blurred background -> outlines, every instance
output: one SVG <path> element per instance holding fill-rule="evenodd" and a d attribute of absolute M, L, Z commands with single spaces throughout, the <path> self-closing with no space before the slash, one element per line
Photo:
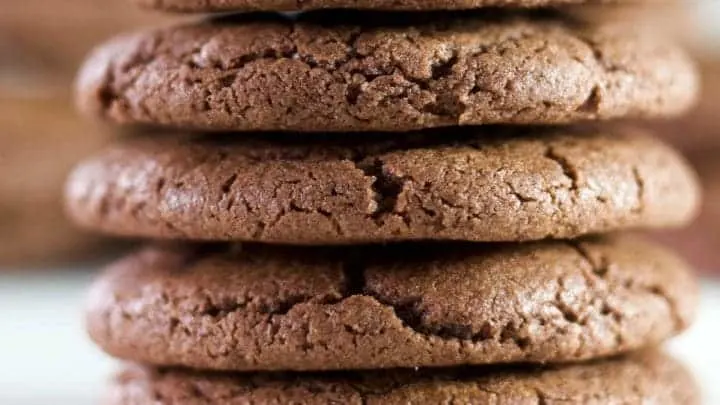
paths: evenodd
<path fill-rule="evenodd" d="M 73 76 L 81 60 L 91 47 L 112 35 L 141 26 L 167 24 L 172 18 L 135 9 L 121 0 L 65 0 L 56 3 L 45 0 L 2 1 L 0 19 L 0 331 L 0 404 L 72 403 L 77 405 L 92 404 L 115 364 L 96 350 L 86 339 L 82 323 L 83 294 L 95 271 L 126 247 L 75 230 L 63 219 L 61 201 L 63 179 L 73 164 L 114 136 L 110 130 L 77 118 L 71 101 Z M 679 250 L 703 275 L 702 306 L 698 324 L 688 334 L 672 344 L 671 349 L 691 365 L 704 387 L 706 404 L 720 404 L 720 391 L 714 382 L 720 378 L 720 352 L 715 344 L 720 338 L 720 194 L 720 28 L 720 0 L 678 0 L 673 7 L 652 6 L 636 19 L 682 40 L 698 60 L 704 79 L 703 97 L 697 108 L 684 119 L 652 124 L 653 128 L 685 153 L 697 169 L 705 188 L 706 197 L 700 219 L 686 230 L 653 234 L 657 239 Z M 583 9 L 577 12 L 592 18 L 626 19 L 633 12 Z"/>

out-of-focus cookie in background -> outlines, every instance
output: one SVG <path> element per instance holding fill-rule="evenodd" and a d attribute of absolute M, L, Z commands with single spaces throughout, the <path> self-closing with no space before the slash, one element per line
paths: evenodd
<path fill-rule="evenodd" d="M 664 33 L 672 33 L 678 40 L 683 41 L 687 48 L 697 61 L 702 78 L 701 95 L 697 105 L 689 114 L 674 120 L 647 123 L 655 132 L 680 149 L 696 169 L 704 188 L 704 197 L 699 218 L 690 227 L 675 231 L 664 231 L 655 235 L 663 243 L 673 246 L 700 270 L 709 274 L 720 275 L 720 25 L 711 20 L 720 13 L 720 1 L 705 0 L 677 2 L 675 9 L 667 7 L 655 23 L 657 28 Z"/>
<path fill-rule="evenodd" d="M 146 25 L 157 24 L 160 17 L 137 10 L 121 1 L 63 0 L 61 7 L 47 7 L 47 0 L 4 1 L 0 15 L 0 269 L 16 269 L 46 266 L 59 266 L 102 257 L 111 244 L 94 235 L 86 235 L 72 227 L 63 216 L 61 197 L 64 180 L 73 164 L 100 146 L 112 136 L 110 130 L 86 122 L 76 115 L 72 99 L 72 84 L 77 67 L 93 45 L 118 32 Z"/>
<path fill-rule="evenodd" d="M 675 231 L 665 231 L 656 235 L 662 242 L 674 246 L 686 256 L 697 268 L 710 273 L 720 275 L 720 48 L 717 53 L 706 51 L 698 52 L 703 80 L 702 95 L 696 108 L 688 115 L 680 119 L 652 125 L 655 131 L 682 150 L 697 171 L 704 188 L 704 197 L 699 218 L 688 228 Z"/>
<path fill-rule="evenodd" d="M 64 0 L 53 7 L 48 7 L 48 0 L 3 1 L 0 17 L 0 43 L 8 43 L 16 49 L 27 53 L 43 64 L 43 72 L 50 78 L 58 78 L 62 80 L 74 77 L 79 64 L 91 48 L 104 40 L 121 32 L 143 26 L 156 26 L 161 23 L 163 15 L 140 10 L 123 0 Z M 2 60 L 11 59 L 13 55 L 2 55 Z"/>
<path fill-rule="evenodd" d="M 720 276 L 720 142 L 718 146 L 710 147 L 705 151 L 699 150 L 685 153 L 698 172 L 703 186 L 704 197 L 700 215 L 692 225 L 682 230 L 657 232 L 654 236 L 661 242 L 667 245 L 673 246 L 680 252 L 699 270 L 706 273 Z"/>

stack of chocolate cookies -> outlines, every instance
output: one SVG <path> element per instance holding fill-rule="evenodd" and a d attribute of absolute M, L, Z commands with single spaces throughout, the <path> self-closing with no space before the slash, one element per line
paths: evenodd
<path fill-rule="evenodd" d="M 694 216 L 699 195 L 696 178 L 680 155 L 648 133 L 606 120 L 677 115 L 690 107 L 697 90 L 694 66 L 679 49 L 664 40 L 624 25 L 582 20 L 558 10 L 515 8 L 554 1 L 400 1 L 140 0 L 158 8 L 196 12 L 354 7 L 385 11 L 313 11 L 297 15 L 255 14 L 228 16 L 121 37 L 97 49 L 80 74 L 78 97 L 82 111 L 117 124 L 153 126 L 159 129 L 119 142 L 76 167 L 67 185 L 67 211 L 79 225 L 113 235 L 154 239 L 151 245 L 110 266 L 92 288 L 87 316 L 93 340 L 111 355 L 136 363 L 117 376 L 106 400 L 108 404 L 373 403 L 455 404 L 476 403 L 634 403 L 691 404 L 697 400 L 694 384 L 681 365 L 651 349 L 689 326 L 696 306 L 696 285 L 686 264 L 669 251 L 621 231 L 682 226 Z M 477 8 L 466 12 L 390 13 L 397 10 Z"/>

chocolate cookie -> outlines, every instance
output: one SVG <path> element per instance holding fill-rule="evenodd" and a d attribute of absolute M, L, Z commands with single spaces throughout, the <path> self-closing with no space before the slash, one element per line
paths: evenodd
<path fill-rule="evenodd" d="M 485 7 L 530 7 L 555 6 L 571 4 L 639 3 L 639 0 L 429 0 L 404 0 L 400 1 L 382 0 L 130 0 L 143 7 L 178 12 L 220 12 L 243 11 L 294 11 L 324 9 L 341 9 L 350 8 L 355 9 L 392 10 L 411 10 L 415 11 L 428 10 L 446 10 L 473 9 Z"/>
<path fill-rule="evenodd" d="M 312 374 L 219 374 L 172 370 L 154 370 L 133 366 L 128 367 L 114 379 L 102 404 L 107 405 L 151 405 L 189 404 L 198 405 L 247 403 L 270 404 L 452 404 L 464 403 L 483 404 L 495 403 L 510 404 L 638 404 L 645 403 L 675 405 L 699 405 L 699 391 L 692 376 L 680 363 L 662 353 L 647 352 L 628 357 L 557 368 L 553 367 L 521 369 L 487 369 L 409 370 Z"/>
<path fill-rule="evenodd" d="M 638 227 L 666 227 L 684 224 L 692 218 L 700 195 L 694 174 L 681 157 L 658 141 L 634 129 L 504 128 L 482 127 L 465 130 L 451 129 L 386 137 L 352 136 L 324 138 L 318 134 L 310 144 L 295 136 L 206 136 L 145 139 L 118 144 L 79 165 L 71 176 L 66 192 L 68 212 L 76 222 L 86 227 L 118 235 L 201 240 L 231 240 L 299 244 L 340 244 L 412 240 L 518 241 L 570 237 Z"/>
<path fill-rule="evenodd" d="M 656 35 L 645 35 L 625 25 L 586 23 L 555 13 L 504 13 L 497 11 L 459 15 L 416 14 L 398 15 L 331 12 L 302 15 L 296 20 L 280 17 L 244 16 L 157 30 L 121 37 L 101 47 L 92 55 L 80 75 L 78 86 L 78 104 L 85 113 L 119 123 L 148 124 L 207 130 L 394 131 L 449 126 L 496 123 L 513 124 L 548 124 L 627 117 L 672 116 L 689 108 L 697 93 L 696 72 L 683 51 Z"/>
<path fill-rule="evenodd" d="M 629 237 L 578 240 L 519 244 L 417 244 L 345 248 L 341 249 L 273 247 L 265 245 L 148 248 L 111 266 L 92 287 L 87 321 L 91 337 L 107 352 L 120 358 L 162 366 L 181 366 L 212 370 L 306 370 L 361 369 L 521 362 L 526 363 L 565 362 L 613 355 L 659 343 L 688 327 L 696 305 L 696 285 L 684 262 L 654 245 Z"/>

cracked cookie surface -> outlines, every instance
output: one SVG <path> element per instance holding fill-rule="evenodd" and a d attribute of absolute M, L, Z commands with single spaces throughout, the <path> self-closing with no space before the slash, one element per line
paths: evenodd
<path fill-rule="evenodd" d="M 583 4 L 604 5 L 612 3 L 622 4 L 627 3 L 633 4 L 652 3 L 648 0 L 404 0 L 400 1 L 382 0 L 129 0 L 143 7 L 176 12 L 221 12 L 244 11 L 293 11 L 327 9 L 344 9 L 387 10 L 410 10 L 414 11 L 431 10 L 446 10 L 475 9 L 483 7 L 538 7 Z"/>
<path fill-rule="evenodd" d="M 370 405 L 492 403 L 538 405 L 569 404 L 634 404 L 699 405 L 699 390 L 690 373 L 679 363 L 663 353 L 645 352 L 628 357 L 561 367 L 527 368 L 468 368 L 416 371 L 409 370 L 310 374 L 265 374 L 243 375 L 219 374 L 170 370 L 154 370 L 130 365 L 115 377 L 105 395 L 104 405 L 161 405 L 182 404 L 195 405 L 236 404 L 337 404 Z"/>
<path fill-rule="evenodd" d="M 406 244 L 342 248 L 274 247 L 267 245 L 185 245 L 169 247 L 149 247 L 110 266 L 91 289 L 87 318 L 90 335 L 105 351 L 119 358 L 162 366 L 180 366 L 212 370 L 329 370 L 462 365 L 466 364 L 567 362 L 609 356 L 655 345 L 685 329 L 694 317 L 697 288 L 685 262 L 658 247 L 631 236 L 518 244 Z"/>
<path fill-rule="evenodd" d="M 85 113 L 120 124 L 146 124 L 204 130 L 395 131 L 447 126 L 502 123 L 507 124 L 555 124 L 626 117 L 674 116 L 688 109 L 698 90 L 696 70 L 683 52 L 666 40 L 615 24 L 593 24 L 550 13 L 471 12 L 465 16 L 413 14 L 398 16 L 337 12 L 302 15 L 298 20 L 269 16 L 236 17 L 150 31 L 118 38 L 97 49 L 83 68 L 78 81 L 78 104 Z"/>
<path fill-rule="evenodd" d="M 700 194 L 694 174 L 678 153 L 639 130 L 627 128 L 501 128 L 485 127 L 378 136 L 332 137 L 315 134 L 312 143 L 292 135 L 270 134 L 214 136 L 204 135 L 156 137 L 120 142 L 79 165 L 70 177 L 66 194 L 68 212 L 79 225 L 118 235 L 177 239 L 254 241 L 295 244 L 346 244 L 414 240 L 516 241 L 572 238 L 587 234 L 634 228 L 660 228 L 681 225 L 693 218 Z"/>

